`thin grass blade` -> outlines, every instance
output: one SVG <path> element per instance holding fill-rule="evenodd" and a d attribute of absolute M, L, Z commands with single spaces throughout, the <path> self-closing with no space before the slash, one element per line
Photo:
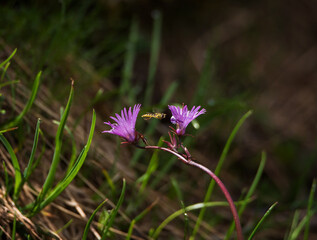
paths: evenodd
<path fill-rule="evenodd" d="M 73 85 L 74 83 L 72 80 L 71 88 L 69 96 L 68 101 L 63 114 L 61 118 L 59 126 L 56 134 L 55 141 L 55 148 L 52 163 L 50 167 L 50 169 L 46 179 L 43 185 L 42 190 L 38 197 L 37 201 L 37 205 L 41 204 L 43 203 L 41 203 L 48 192 L 51 188 L 55 177 L 55 173 L 60 160 L 60 156 L 62 143 L 62 138 L 65 125 L 67 120 L 71 105 L 74 93 L 73 89 Z"/>
<path fill-rule="evenodd" d="M 1 80 L 0 81 L 4 81 L 3 80 L 6 74 L 8 67 L 9 69 L 10 63 L 9 61 L 4 67 L 3 71 L 1 75 Z"/>
<path fill-rule="evenodd" d="M 145 92 L 144 105 L 145 106 L 149 106 L 151 105 L 151 101 L 154 89 L 155 77 L 157 66 L 160 47 L 161 35 L 162 16 L 159 11 L 154 11 L 153 14 L 154 23 L 152 36 L 152 40 L 150 57 L 149 70 L 147 82 L 147 87 Z"/>
<path fill-rule="evenodd" d="M 261 161 L 259 166 L 255 177 L 244 199 L 249 199 L 253 194 L 259 182 L 263 172 L 266 161 L 266 153 L 263 151 L 261 155 Z M 224 239 L 229 239 L 232 234 L 233 231 L 235 226 L 233 221 L 228 231 L 227 230 L 226 238 Z M 243 213 L 246 207 L 247 202 L 244 203 L 246 204 L 241 204 L 241 205 L 238 210 L 238 214 L 240 218 L 242 214 Z"/>
<path fill-rule="evenodd" d="M 102 169 L 102 172 L 106 179 L 106 180 L 110 187 L 113 193 L 114 191 L 115 193 L 115 186 L 107 170 L 106 169 Z"/>
<path fill-rule="evenodd" d="M 66 224 L 57 230 L 56 231 L 57 234 L 59 234 L 70 226 L 73 221 L 73 219 L 70 219 Z"/>
<path fill-rule="evenodd" d="M 304 232 L 304 240 L 308 240 L 309 233 L 310 221 L 313 214 L 312 207 L 314 202 L 314 198 L 316 190 L 316 179 L 314 179 L 312 185 L 309 197 L 307 209 L 307 214 L 308 218 L 306 224 Z"/>
<path fill-rule="evenodd" d="M 22 182 L 23 181 L 19 163 L 12 147 L 5 137 L 1 134 L 0 135 L 0 139 L 3 144 L 7 150 L 10 156 L 15 173 L 14 174 L 15 178 L 14 191 L 13 197 L 14 201 L 16 201 L 18 197 L 18 194 L 20 186 Z"/>
<path fill-rule="evenodd" d="M 4 87 L 8 85 L 20 83 L 20 81 L 18 80 L 13 80 L 11 81 L 7 81 L 3 83 L 0 84 L 0 90 L 3 86 Z"/>
<path fill-rule="evenodd" d="M 301 232 L 304 228 L 309 222 L 311 216 L 307 215 L 299 222 L 299 223 L 294 229 L 292 232 L 292 233 L 289 238 L 291 240 L 299 239 L 298 238 Z M 315 211 L 312 211 L 311 214 L 313 215 Z"/>
<path fill-rule="evenodd" d="M 173 187 L 175 191 L 177 197 L 179 201 L 181 207 L 184 211 L 184 240 L 188 239 L 189 229 L 189 221 L 188 216 L 185 205 L 183 199 L 183 195 L 180 187 L 177 181 L 173 178 L 172 177 L 171 182 Z"/>
<path fill-rule="evenodd" d="M 6 132 L 12 131 L 18 129 L 18 127 L 15 127 L 7 129 L 3 130 L 0 130 L 0 134 L 2 134 Z"/>
<path fill-rule="evenodd" d="M 41 72 L 41 70 L 37 75 L 34 82 L 32 89 L 31 95 L 26 104 L 24 108 L 20 114 L 15 118 L 14 119 L 9 121 L 9 122 L 0 128 L 4 129 L 7 128 L 11 128 L 19 124 L 22 119 L 27 112 L 28 112 L 31 107 L 32 106 L 37 94 L 40 82 Z"/>
<path fill-rule="evenodd" d="M 77 152 L 76 142 L 73 134 L 69 127 L 66 125 L 65 124 L 65 129 L 69 135 L 70 136 L 72 145 L 72 149 L 70 158 L 68 166 L 66 173 L 66 175 L 68 174 L 74 164 L 75 160 L 76 160 Z M 57 121 L 54 121 L 52 122 L 58 125 L 61 123 Z M 61 117 L 63 114 L 63 112 L 61 112 Z"/>
<path fill-rule="evenodd" d="M 235 137 L 238 131 L 245 121 L 252 113 L 252 111 L 250 110 L 242 116 L 242 117 L 238 122 L 231 133 L 227 141 L 223 150 L 216 168 L 214 172 L 218 176 L 220 172 L 223 164 L 226 158 L 228 152 L 230 148 L 231 144 Z M 200 211 L 200 212 L 190 239 L 191 240 L 195 239 L 195 235 L 196 235 L 199 229 L 201 221 L 202 221 L 205 213 L 205 209 L 203 207 Z M 213 191 L 215 185 L 215 181 L 213 180 L 212 179 L 208 187 L 204 200 L 204 202 L 208 202 L 210 198 Z"/>
<path fill-rule="evenodd" d="M 126 187 L 126 181 L 127 180 L 123 179 L 123 185 L 120 197 L 119 196 L 118 204 L 117 202 L 116 206 L 111 213 L 111 216 L 110 216 L 106 226 L 102 234 L 102 240 L 106 239 L 107 235 L 108 232 L 110 228 L 113 224 L 114 220 L 121 205 L 124 199 Z"/>
<path fill-rule="evenodd" d="M 165 226 L 177 217 L 184 214 L 185 212 L 189 212 L 195 210 L 209 207 L 228 206 L 228 203 L 226 202 L 206 202 L 202 203 L 199 203 L 191 205 L 176 211 L 166 218 L 156 229 L 153 233 L 152 237 L 155 239 L 159 236 L 160 232 L 164 229 Z M 237 205 L 239 205 L 245 201 L 240 201 L 235 203 Z"/>
<path fill-rule="evenodd" d="M 16 48 L 9 57 L 0 64 L 0 68 L 1 68 L 11 60 L 11 57 L 12 59 L 15 54 L 17 50 Z"/>
<path fill-rule="evenodd" d="M 178 183 L 175 179 L 176 178 L 171 178 L 171 182 L 174 189 L 177 197 L 179 201 L 183 201 L 183 196 L 182 192 Z"/>
<path fill-rule="evenodd" d="M 37 148 L 39 135 L 40 131 L 40 124 L 41 120 L 39 119 L 38 119 L 35 132 L 33 144 L 32 149 L 29 160 L 28 164 L 24 172 L 24 182 L 27 182 L 32 172 L 33 169 L 34 171 L 33 164 L 34 166 L 35 153 Z"/>
<path fill-rule="evenodd" d="M 10 239 L 15 240 L 16 238 L 16 214 L 14 214 L 13 224 L 12 229 L 12 238 Z"/>
<path fill-rule="evenodd" d="M 300 212 L 298 211 L 300 210 L 296 210 L 293 217 L 289 233 L 283 238 L 289 240 L 291 239 L 291 235 L 292 235 L 297 225 L 298 225 Z"/>
<path fill-rule="evenodd" d="M 142 181 L 141 186 L 139 192 L 141 194 L 143 193 L 153 172 L 155 172 L 158 166 L 158 155 L 159 151 L 157 150 L 155 150 L 152 155 L 149 165 L 145 173 L 142 178 Z M 158 143 L 158 146 L 161 147 L 163 143 L 163 137 L 161 137 Z"/>
<path fill-rule="evenodd" d="M 5 197 L 7 196 L 9 189 L 9 179 L 7 169 L 4 161 L 3 160 L 3 165 L 5 181 L 5 188 L 6 192 L 5 193 Z"/>
<path fill-rule="evenodd" d="M 204 102 L 204 97 L 206 96 L 206 92 L 210 94 L 210 89 L 212 89 L 209 85 L 211 84 L 211 80 L 215 72 L 215 67 L 213 66 L 212 55 L 213 57 L 212 51 L 212 47 L 210 47 L 207 51 L 205 59 L 204 64 L 197 87 L 194 98 L 193 97 L 192 105 L 198 105 Z"/>
<path fill-rule="evenodd" d="M 99 210 L 108 200 L 109 199 L 105 199 L 94 211 L 88 220 L 86 225 L 84 231 L 82 238 L 82 240 L 86 240 L 88 235 L 88 232 L 90 228 L 90 226 L 92 222 L 94 217 Z"/>
<path fill-rule="evenodd" d="M 136 223 L 136 221 L 134 218 L 131 222 L 127 233 L 126 240 L 130 240 L 131 238 L 131 237 L 135 223 Z"/>
<path fill-rule="evenodd" d="M 264 215 L 260 220 L 253 230 L 249 237 L 248 236 L 248 240 L 254 239 L 253 238 L 254 236 L 257 231 L 263 222 L 269 215 L 274 208 L 278 203 L 279 202 L 275 202 L 266 212 Z"/>
<path fill-rule="evenodd" d="M 81 152 L 78 157 L 74 165 L 70 171 L 62 181 L 58 183 L 54 189 L 50 192 L 45 200 L 39 203 L 37 208 L 31 213 L 31 216 L 33 216 L 38 212 L 49 204 L 59 196 L 66 188 L 72 181 L 76 176 L 81 168 L 85 160 L 91 145 L 95 127 L 96 117 L 95 111 L 93 111 L 92 121 L 89 136 L 86 144 Z"/>
<path fill-rule="evenodd" d="M 126 51 L 123 69 L 122 74 L 122 82 L 120 86 L 120 94 L 121 96 L 128 95 L 129 91 L 131 87 L 131 80 L 133 73 L 133 69 L 135 58 L 136 44 L 138 40 L 138 22 L 136 18 L 133 18 L 131 26 L 130 31 L 129 39 L 126 47 Z M 131 104 L 135 100 L 133 99 L 129 99 L 129 103 Z"/>
<path fill-rule="evenodd" d="M 130 239 L 133 231 L 133 228 L 136 222 L 140 221 L 145 215 L 149 213 L 154 206 L 159 202 L 159 199 L 156 199 L 152 204 L 145 209 L 131 221 L 128 232 L 126 239 L 128 239 L 126 240 Z"/>

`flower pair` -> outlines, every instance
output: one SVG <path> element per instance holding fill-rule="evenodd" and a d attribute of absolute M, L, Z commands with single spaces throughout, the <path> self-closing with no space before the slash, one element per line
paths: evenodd
<path fill-rule="evenodd" d="M 109 117 L 117 123 L 104 122 L 111 127 L 111 129 L 107 131 L 103 131 L 104 133 L 108 133 L 116 135 L 121 137 L 129 143 L 135 143 L 140 139 L 140 135 L 135 129 L 135 125 L 137 117 L 141 107 L 141 104 L 138 104 L 133 107 L 133 111 L 131 107 L 128 109 L 124 108 L 121 112 L 121 117 L 119 114 L 115 114 L 116 117 Z M 172 114 L 171 123 L 176 125 L 175 133 L 179 136 L 185 135 L 185 130 L 189 123 L 200 115 L 206 113 L 206 111 L 203 107 L 200 111 L 200 106 L 196 107 L 194 106 L 189 112 L 187 105 L 183 105 L 182 107 L 172 106 L 168 105 L 169 108 Z"/>

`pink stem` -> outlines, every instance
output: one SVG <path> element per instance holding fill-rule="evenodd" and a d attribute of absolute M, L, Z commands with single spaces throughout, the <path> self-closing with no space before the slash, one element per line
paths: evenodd
<path fill-rule="evenodd" d="M 212 179 L 214 179 L 222 191 L 226 198 L 229 204 L 229 206 L 233 215 L 234 220 L 237 233 L 237 239 L 239 240 L 243 240 L 243 236 L 239 217 L 236 208 L 232 199 L 228 191 L 225 186 L 219 178 L 210 170 L 204 166 L 200 164 L 190 160 L 188 160 L 183 156 L 180 154 L 170 149 L 162 147 L 154 146 L 146 146 L 143 148 L 148 149 L 157 149 L 165 151 L 170 153 L 174 155 L 184 162 L 185 163 L 189 165 L 194 166 L 202 170 L 208 174 L 209 174 Z"/>

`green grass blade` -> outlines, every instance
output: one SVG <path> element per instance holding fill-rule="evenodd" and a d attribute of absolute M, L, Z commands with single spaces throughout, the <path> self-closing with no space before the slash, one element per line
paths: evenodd
<path fill-rule="evenodd" d="M 77 153 L 77 149 L 75 139 L 73 134 L 69 127 L 66 125 L 65 124 L 65 129 L 69 135 L 71 139 L 72 147 L 72 149 L 70 158 L 68 166 L 66 173 L 66 175 L 68 174 L 74 164 L 74 163 L 76 159 Z M 58 125 L 61 123 L 59 122 L 54 120 L 53 123 L 57 124 Z M 61 111 L 61 116 L 63 115 L 63 111 Z"/>
<path fill-rule="evenodd" d="M 134 220 L 137 222 L 141 220 L 145 215 L 149 213 L 154 206 L 158 203 L 159 199 L 156 199 L 154 202 L 145 209 L 139 214 L 136 216 Z"/>
<path fill-rule="evenodd" d="M 292 232 L 289 237 L 290 240 L 294 240 L 299 238 L 298 237 L 301 231 L 305 226 L 307 222 L 308 218 L 307 214 L 298 224 L 296 227 L 294 227 Z"/>
<path fill-rule="evenodd" d="M 155 172 L 158 166 L 158 156 L 159 152 L 158 150 L 154 150 L 154 151 L 151 158 L 150 162 L 147 169 L 145 173 L 142 177 L 142 181 L 141 186 L 139 192 L 141 194 L 143 193 L 153 172 Z M 163 143 L 163 137 L 161 137 L 158 143 L 158 146 L 161 147 Z"/>
<path fill-rule="evenodd" d="M 0 128 L 6 129 L 4 128 L 11 128 L 19 124 L 22 119 L 27 112 L 28 112 L 32 105 L 34 101 L 37 94 L 40 82 L 41 72 L 41 70 L 37 75 L 34 82 L 32 89 L 31 95 L 26 104 L 26 105 L 20 114 L 15 118 Z"/>
<path fill-rule="evenodd" d="M 144 106 L 150 106 L 151 104 L 151 99 L 153 94 L 154 88 L 154 83 L 155 83 L 154 79 L 157 67 L 158 60 L 159 54 L 161 37 L 161 33 L 162 17 L 160 12 L 158 11 L 154 11 L 153 14 L 154 23 L 152 37 L 151 52 L 150 56 L 149 71 L 148 75 L 146 91 L 145 90 Z"/>
<path fill-rule="evenodd" d="M 278 203 L 279 202 L 275 202 L 266 212 L 262 218 L 260 220 L 253 230 L 249 237 L 248 236 L 248 240 L 254 239 L 253 238 L 254 236 L 260 226 L 266 218 L 271 212 Z"/>
<path fill-rule="evenodd" d="M 11 57 L 12 59 L 15 54 L 17 50 L 16 48 L 9 57 L 4 61 L 0 64 L 0 68 L 1 68 L 11 60 Z"/>
<path fill-rule="evenodd" d="M 250 188 L 245 197 L 245 199 L 249 199 L 251 197 L 255 190 L 259 182 L 263 172 L 266 161 L 266 153 L 263 151 L 261 155 L 261 161 L 259 166 L 255 177 L 252 183 Z M 233 221 L 228 231 L 225 239 L 229 239 L 232 234 L 233 230 L 234 230 L 235 224 Z M 241 217 L 241 216 L 244 211 L 246 207 L 247 202 L 244 203 L 246 204 L 241 204 L 240 208 L 239 206 L 238 213 L 239 217 Z"/>
<path fill-rule="evenodd" d="M 297 209 L 295 212 L 292 223 L 289 235 L 288 235 L 287 239 L 292 240 L 297 239 L 300 233 L 305 226 L 305 232 L 308 224 L 308 226 L 309 226 L 310 220 L 315 211 L 314 212 L 311 208 L 314 200 L 314 195 L 316 186 L 316 182 L 314 179 L 312 186 L 309 198 L 307 213 L 307 214 L 299 223 L 299 215 L 300 213 Z M 304 232 L 304 237 L 308 237 L 308 233 Z M 308 228 L 307 232 L 308 230 L 309 232 L 309 227 Z M 310 205 L 311 203 L 311 207 Z"/>
<path fill-rule="evenodd" d="M 8 67 L 9 69 L 10 63 L 9 61 L 5 66 L 1 75 L 1 80 L 0 81 L 4 81 L 3 80 L 6 74 Z"/>
<path fill-rule="evenodd" d="M 292 222 L 289 233 L 288 234 L 288 235 L 283 238 L 285 239 L 291 240 L 289 239 L 291 239 L 291 235 L 293 234 L 294 230 L 296 227 L 299 221 L 299 212 L 297 209 L 294 214 Z"/>
<path fill-rule="evenodd" d="M 9 185 L 9 179 L 7 169 L 4 161 L 3 160 L 3 165 L 4 173 L 5 177 L 4 175 L 5 179 L 5 190 L 6 188 L 5 197 L 6 197 L 8 193 Z"/>
<path fill-rule="evenodd" d="M 177 181 L 173 178 L 171 178 L 171 182 L 174 189 L 177 197 L 179 201 L 183 201 L 183 195 L 181 191 L 180 187 Z"/>
<path fill-rule="evenodd" d="M 177 217 L 184 214 L 184 213 L 199 209 L 210 207 L 227 206 L 228 206 L 228 203 L 226 202 L 206 202 L 202 203 L 199 203 L 191 205 L 176 211 L 166 218 L 156 229 L 153 233 L 152 237 L 155 239 L 159 236 L 160 232 L 162 231 L 165 226 Z M 234 204 L 238 205 L 244 202 L 245 201 L 239 201 Z"/>
<path fill-rule="evenodd" d="M 39 196 L 38 197 L 38 204 L 42 204 L 41 203 L 47 193 L 51 188 L 55 177 L 55 173 L 59 163 L 62 143 L 62 138 L 64 129 L 69 112 L 73 97 L 74 92 L 73 89 L 73 82 L 72 80 L 71 88 L 67 104 L 65 108 L 65 110 L 61 118 L 59 126 L 56 134 L 55 141 L 55 148 L 52 163 L 50 167 L 50 169 L 46 179 L 43 185 L 42 190 Z"/>
<path fill-rule="evenodd" d="M 314 213 L 316 211 L 311 211 L 311 216 L 310 215 L 306 215 L 293 230 L 291 234 L 290 235 L 289 239 L 292 240 L 298 239 L 299 235 L 304 227 L 308 224 L 309 224 L 310 220 L 311 217 Z"/>
<path fill-rule="evenodd" d="M 38 165 L 43 157 L 46 150 L 46 145 L 44 144 L 43 143 L 41 151 L 37 159 L 35 159 L 35 161 L 33 165 L 31 171 L 31 175 L 32 173 Z M 43 135 L 43 134 L 40 129 L 40 134 Z"/>
<path fill-rule="evenodd" d="M 131 80 L 133 73 L 133 69 L 135 58 L 136 44 L 138 40 L 138 21 L 134 17 L 131 25 L 129 39 L 127 43 L 124 64 L 122 74 L 122 82 L 120 86 L 120 94 L 121 96 L 126 95 L 128 94 L 131 87 Z M 129 99 L 129 103 L 135 102 L 134 101 L 134 99 Z"/>
<path fill-rule="evenodd" d="M 111 178 L 111 177 L 106 169 L 102 169 L 102 172 L 106 179 L 106 180 L 110 187 L 113 193 L 115 192 L 115 186 Z"/>
<path fill-rule="evenodd" d="M 73 166 L 76 159 L 77 154 L 77 150 L 75 138 L 70 129 L 66 126 L 65 127 L 65 128 L 69 134 L 71 138 L 72 146 L 71 156 L 69 162 L 68 167 L 66 173 L 67 175 Z"/>
<path fill-rule="evenodd" d="M 10 239 L 15 240 L 16 234 L 16 214 L 14 214 L 14 217 L 12 229 L 12 238 Z"/>
<path fill-rule="evenodd" d="M 33 144 L 31 153 L 28 164 L 24 172 L 24 182 L 27 182 L 29 177 L 34 169 L 33 166 L 34 164 L 35 154 L 37 147 L 38 141 L 40 130 L 40 119 L 38 119 L 35 132 Z"/>
<path fill-rule="evenodd" d="M 7 81 L 3 83 L 0 84 L 0 90 L 3 86 L 4 87 L 8 85 L 19 83 L 21 82 L 18 80 L 13 80 L 11 81 Z"/>
<path fill-rule="evenodd" d="M 56 231 L 57 234 L 59 234 L 63 231 L 68 228 L 73 221 L 73 219 L 70 219 L 66 224 L 57 230 Z"/>
<path fill-rule="evenodd" d="M 17 129 L 19 127 L 15 127 L 8 129 L 0 130 L 0 134 L 2 134 L 6 132 L 12 131 Z"/>
<path fill-rule="evenodd" d="M 188 216 L 183 199 L 183 195 L 180 187 L 177 181 L 173 178 L 172 177 L 171 182 L 173 187 L 175 191 L 177 197 L 179 201 L 180 205 L 184 211 L 184 239 L 188 239 L 189 227 L 189 221 Z"/>
<path fill-rule="evenodd" d="M 77 175 L 85 160 L 91 145 L 92 140 L 94 132 L 96 120 L 96 115 L 94 110 L 93 112 L 92 121 L 89 136 L 86 144 L 81 152 L 78 157 L 74 165 L 70 171 L 62 181 L 58 183 L 54 189 L 50 192 L 45 200 L 37 204 L 39 205 L 29 216 L 33 216 L 38 212 L 49 204 L 61 194 Z"/>
<path fill-rule="evenodd" d="M 216 168 L 214 172 L 217 175 L 219 175 L 221 169 L 226 157 L 231 145 L 231 144 L 235 137 L 238 131 L 247 118 L 252 114 L 252 111 L 250 110 L 242 116 L 242 117 L 238 122 L 231 133 L 227 141 L 223 150 Z M 190 240 L 196 239 L 195 238 L 195 236 L 199 230 L 200 224 L 204 216 L 205 210 L 203 207 L 200 211 L 199 215 L 197 220 L 192 234 L 190 238 Z M 204 202 L 208 202 L 210 198 L 213 191 L 215 185 L 215 181 L 213 180 L 212 179 L 208 187 L 204 200 Z"/>
<path fill-rule="evenodd" d="M 126 240 L 130 239 L 133 231 L 133 228 L 136 222 L 140 221 L 145 215 L 149 213 L 154 206 L 158 203 L 159 199 L 156 199 L 152 204 L 145 209 L 131 221 L 128 232 L 126 239 L 128 239 Z"/>
<path fill-rule="evenodd" d="M 131 238 L 131 237 L 133 230 L 136 220 L 134 219 L 132 220 L 127 233 L 126 240 L 130 240 Z"/>
<path fill-rule="evenodd" d="M 308 240 L 309 232 L 309 227 L 311 218 L 313 214 L 312 208 L 314 201 L 314 197 L 316 190 L 316 179 L 314 179 L 312 185 L 309 197 L 307 209 L 307 214 L 308 218 L 306 224 L 304 232 L 304 240 Z"/>
<path fill-rule="evenodd" d="M 161 102 L 160 100 L 160 105 L 167 105 L 167 104 L 173 95 L 178 86 L 178 83 L 176 82 L 172 82 L 168 89 L 167 90 L 162 98 Z"/>
<path fill-rule="evenodd" d="M 15 178 L 14 192 L 13 197 L 14 201 L 16 201 L 18 197 L 18 194 L 20 186 L 23 180 L 22 181 L 22 176 L 19 163 L 12 147 L 5 137 L 1 134 L 0 135 L 0 139 L 3 144 L 7 150 L 10 156 L 15 173 L 14 172 Z"/>
<path fill-rule="evenodd" d="M 123 179 L 123 185 L 120 197 L 119 196 L 118 204 L 117 202 L 116 206 L 111 213 L 111 217 L 110 215 L 108 222 L 107 220 L 107 225 L 106 225 L 104 230 L 102 234 L 102 240 L 106 239 L 107 235 L 108 232 L 113 223 L 119 209 L 124 199 L 126 187 L 126 181 L 127 180 Z"/>
<path fill-rule="evenodd" d="M 205 58 L 204 64 L 200 77 L 199 82 L 197 86 L 197 90 L 195 93 L 194 99 L 193 100 L 192 105 L 198 105 L 204 102 L 204 97 L 206 96 L 206 92 L 210 94 L 210 89 L 211 89 L 209 85 L 211 84 L 211 78 L 213 77 L 215 70 L 213 65 L 212 54 L 212 48 L 210 47 L 207 51 L 206 56 L 206 60 Z"/>
<path fill-rule="evenodd" d="M 109 199 L 105 199 L 94 211 L 88 220 L 86 225 L 84 231 L 82 238 L 82 240 L 86 240 L 88 235 L 88 232 L 90 228 L 90 226 L 92 222 L 94 217 L 99 210 L 108 200 Z"/>

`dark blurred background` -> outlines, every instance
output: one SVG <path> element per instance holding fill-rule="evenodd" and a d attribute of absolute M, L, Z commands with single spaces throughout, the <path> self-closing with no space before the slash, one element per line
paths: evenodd
<path fill-rule="evenodd" d="M 101 1 L 10 1 L 3 3 L 0 9 L 0 56 L 4 58 L 14 48 L 18 49 L 16 60 L 21 68 L 15 72 L 15 77 L 34 76 L 39 70 L 43 70 L 43 84 L 51 93 L 48 102 L 56 100 L 64 102 L 68 93 L 69 76 L 76 80 L 76 95 L 74 107 L 74 116 L 80 115 L 82 106 L 89 107 L 89 99 L 93 99 L 98 89 L 103 88 L 105 92 L 104 100 L 93 105 L 103 120 L 115 110 L 114 105 L 131 105 L 127 99 L 116 92 L 122 82 L 122 70 L 132 21 L 138 22 L 138 33 L 132 79 L 133 93 L 137 102 L 143 102 L 147 84 L 152 32 L 155 16 L 160 13 L 162 17 L 159 57 L 155 77 L 155 85 L 150 104 L 155 108 L 173 82 L 179 83 L 169 103 L 198 104 L 206 108 L 209 114 L 201 119 L 202 127 L 192 145 L 197 158 L 210 168 L 214 168 L 224 145 L 235 124 L 243 114 L 251 108 L 254 112 L 239 132 L 228 156 L 222 178 L 237 197 L 242 188 L 249 186 L 258 166 L 261 151 L 266 150 L 268 157 L 265 172 L 257 191 L 260 207 L 264 208 L 279 200 L 279 210 L 290 213 L 297 207 L 305 208 L 312 180 L 316 175 L 317 165 L 316 124 L 317 114 L 317 5 L 315 1 L 306 0 L 298 1 L 191 1 Z"/>

